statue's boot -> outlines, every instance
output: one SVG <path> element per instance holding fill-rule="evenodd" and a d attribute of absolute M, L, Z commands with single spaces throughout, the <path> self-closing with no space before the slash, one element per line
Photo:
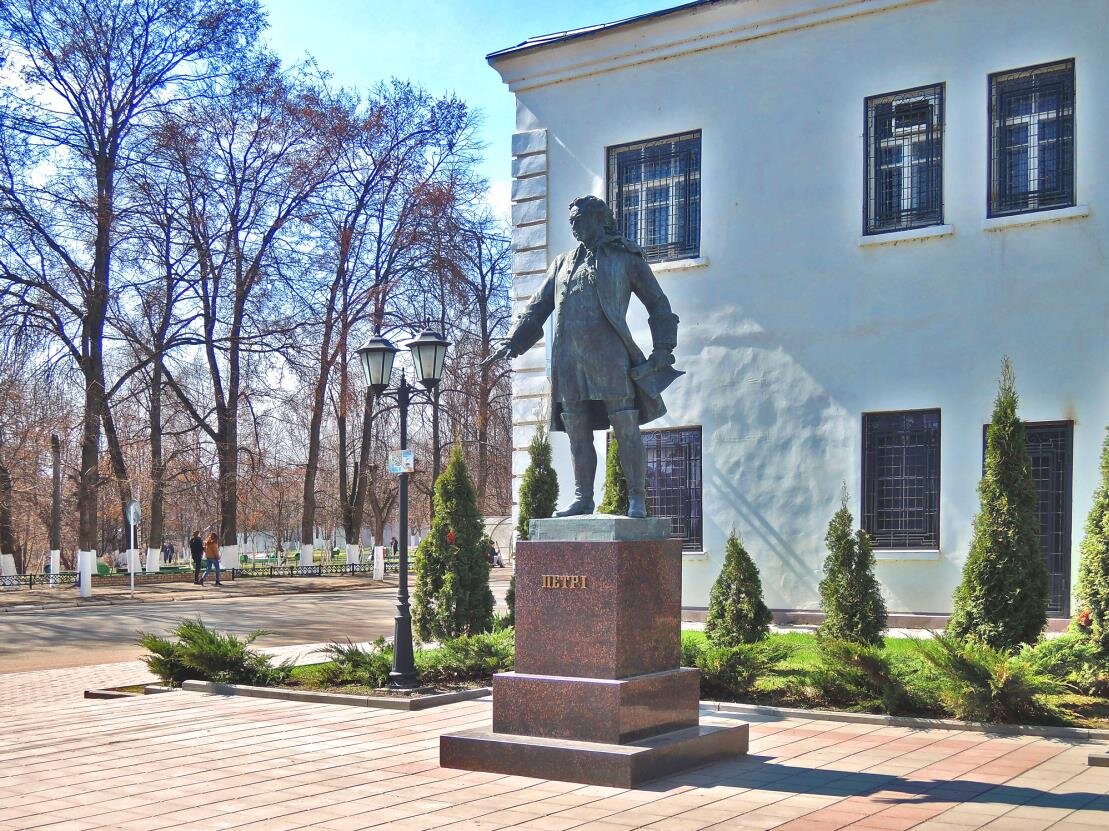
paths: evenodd
<path fill-rule="evenodd" d="M 639 427 L 638 410 L 632 409 L 610 413 L 609 418 L 617 440 L 620 467 L 627 483 L 628 491 L 628 517 L 642 518 L 647 516 L 645 496 L 646 476 L 646 458 Z"/>
<path fill-rule="evenodd" d="M 593 431 L 589 413 L 571 413 L 563 412 L 560 416 L 569 439 L 575 479 L 575 501 L 566 509 L 555 514 L 558 518 L 592 514 L 594 510 L 594 484 L 597 462 L 597 457 L 593 439 Z"/>

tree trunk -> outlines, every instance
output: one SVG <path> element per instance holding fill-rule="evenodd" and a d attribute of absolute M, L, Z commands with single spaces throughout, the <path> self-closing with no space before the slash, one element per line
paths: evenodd
<path fill-rule="evenodd" d="M 165 463 L 163 458 L 161 406 L 162 398 L 162 370 L 160 357 L 154 361 L 151 380 L 149 418 L 152 486 L 147 547 L 151 549 L 161 549 L 163 544 L 164 528 Z"/>
<path fill-rule="evenodd" d="M 320 375 L 314 390 L 308 440 L 308 449 L 303 486 L 302 503 L 301 536 L 302 544 L 314 542 L 316 504 L 315 487 L 319 464 L 321 436 L 320 436 L 326 396 L 327 370 L 321 366 Z"/>
<path fill-rule="evenodd" d="M 86 318 L 88 327 L 95 330 L 95 336 L 86 335 L 86 349 L 88 353 L 81 361 L 85 385 L 85 399 L 82 423 L 81 454 L 81 466 L 78 484 L 79 538 L 78 546 L 80 550 L 91 551 L 97 547 L 98 529 L 99 440 L 104 391 L 100 381 L 102 361 L 101 340 L 103 325 L 103 319 L 97 324 Z"/>
<path fill-rule="evenodd" d="M 49 535 L 49 543 L 51 551 L 61 551 L 62 474 L 61 465 L 61 443 L 58 434 L 52 434 L 51 439 L 53 470 L 53 481 Z"/>
<path fill-rule="evenodd" d="M 369 478 L 372 437 L 372 426 L 374 414 L 374 402 L 372 392 L 367 389 L 364 398 L 362 436 L 358 462 L 355 468 L 351 491 L 352 497 L 350 501 L 350 531 L 353 536 L 348 538 L 358 540 L 361 534 Z M 374 538 L 377 545 L 383 544 L 376 528 Z"/>
<path fill-rule="evenodd" d="M 105 436 L 107 441 L 112 470 L 117 484 L 117 489 L 120 507 L 121 526 L 123 530 L 124 547 L 130 548 L 132 537 L 132 529 L 127 517 L 126 507 L 132 498 L 132 490 L 130 484 L 125 461 L 111 409 L 110 402 L 104 401 L 102 417 Z"/>
<path fill-rule="evenodd" d="M 0 554 L 9 555 L 15 558 L 17 553 L 12 514 L 13 508 L 13 488 L 10 472 L 4 459 L 0 456 Z"/>

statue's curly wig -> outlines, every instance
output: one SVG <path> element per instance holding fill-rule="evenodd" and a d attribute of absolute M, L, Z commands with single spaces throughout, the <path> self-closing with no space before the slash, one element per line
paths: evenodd
<path fill-rule="evenodd" d="M 613 212 L 603 200 L 592 195 L 575 198 L 570 204 L 570 209 L 577 208 L 581 211 L 601 212 L 604 230 L 607 236 L 620 236 Z"/>

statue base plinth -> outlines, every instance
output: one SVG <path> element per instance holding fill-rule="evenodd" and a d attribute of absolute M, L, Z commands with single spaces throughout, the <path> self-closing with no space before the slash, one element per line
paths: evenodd
<path fill-rule="evenodd" d="M 534 521 L 531 527 L 532 540 L 519 542 L 516 549 L 516 671 L 493 676 L 493 727 L 442 735 L 439 758 L 442 766 L 628 788 L 654 778 L 747 752 L 748 724 L 721 727 L 699 726 L 699 671 L 680 667 L 681 542 L 667 538 L 670 521 L 594 515 Z"/>
<path fill-rule="evenodd" d="M 642 783 L 683 770 L 746 754 L 748 747 L 748 724 L 723 727 L 696 726 L 622 744 L 556 739 L 498 733 L 488 729 L 475 729 L 442 736 L 440 742 L 440 765 L 447 767 L 630 789 Z"/>

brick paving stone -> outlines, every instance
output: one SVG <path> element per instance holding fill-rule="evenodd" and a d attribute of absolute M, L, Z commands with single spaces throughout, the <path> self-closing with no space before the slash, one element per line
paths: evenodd
<path fill-rule="evenodd" d="M 135 662 L 57 672 L 0 674 L 0 700 L 37 701 L 37 706 L 22 706 L 0 749 L 0 829 L 63 828 L 132 831 L 229 829 L 349 831 L 366 828 L 412 831 L 513 828 L 558 831 L 566 829 L 780 829 L 789 831 L 991 829 L 1087 831 L 1109 828 L 1109 769 L 1085 765 L 1092 745 L 1031 736 L 1010 737 L 791 719 L 752 718 L 750 757 L 676 775 L 633 791 L 438 768 L 438 735 L 489 722 L 489 702 L 465 702 L 416 713 L 181 693 L 111 701 L 85 701 L 78 696 L 87 687 L 134 682 L 145 667 Z M 735 716 L 705 712 L 705 721 L 734 722 Z"/>

